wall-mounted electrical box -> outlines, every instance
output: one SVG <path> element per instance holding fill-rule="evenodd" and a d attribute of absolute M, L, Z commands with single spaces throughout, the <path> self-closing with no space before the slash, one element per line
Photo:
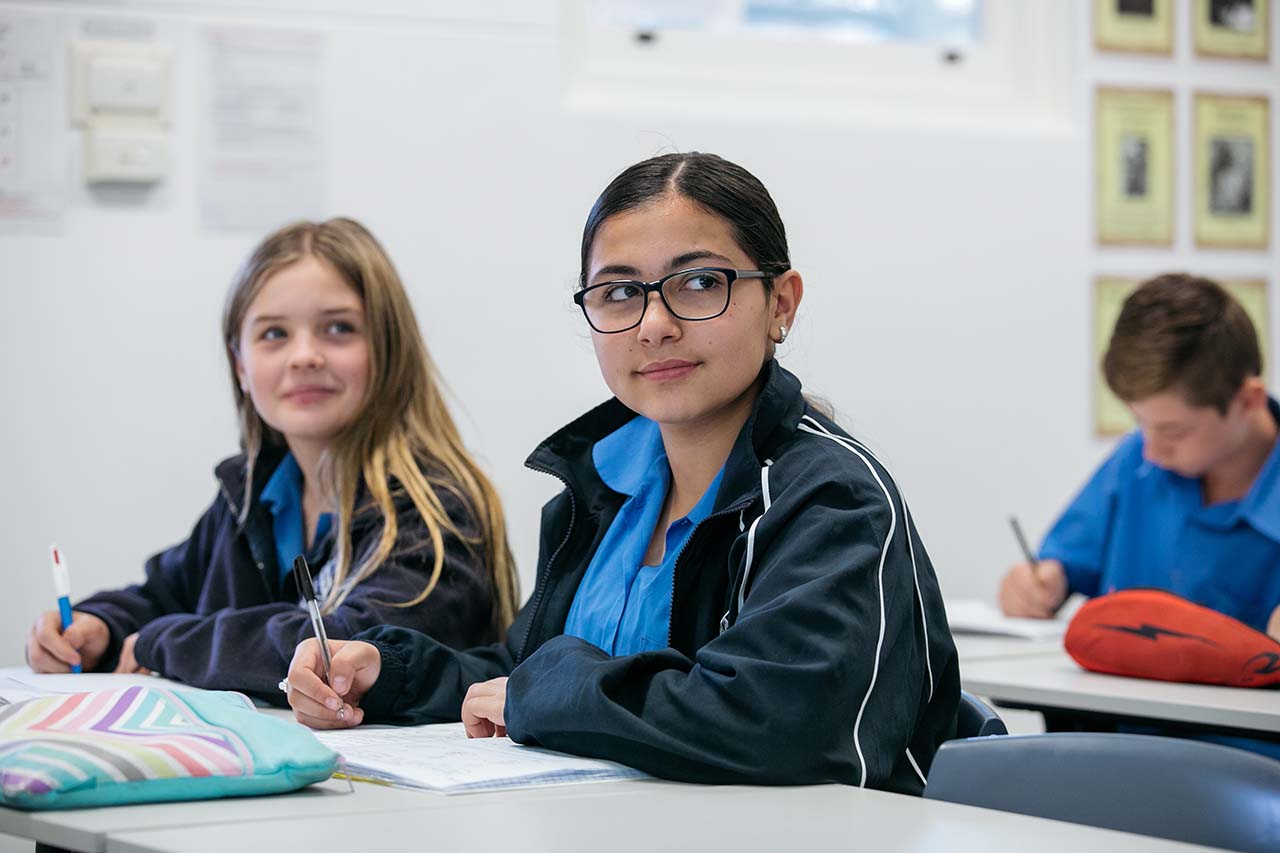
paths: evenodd
<path fill-rule="evenodd" d="M 71 45 L 71 123 L 84 128 L 85 180 L 91 182 L 157 183 L 167 176 L 169 161 L 169 128 L 172 68 L 172 50 L 165 47 L 124 42 L 76 41 Z"/>
<path fill-rule="evenodd" d="M 94 126 L 88 129 L 85 141 L 85 180 L 91 183 L 110 182 L 150 183 L 161 181 L 167 175 L 169 163 L 169 139 L 166 133 L 125 125 L 120 127 Z"/>

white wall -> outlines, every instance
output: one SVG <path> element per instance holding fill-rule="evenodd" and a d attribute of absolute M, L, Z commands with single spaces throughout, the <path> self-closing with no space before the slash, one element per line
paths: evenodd
<path fill-rule="evenodd" d="M 1004 518 L 1015 510 L 1037 537 L 1107 448 L 1090 433 L 1089 299 L 1092 275 L 1103 272 L 1151 272 L 1200 262 L 1190 251 L 1102 253 L 1092 246 L 1088 111 L 1092 81 L 1227 79 L 1280 96 L 1273 70 L 1192 62 L 1184 32 L 1177 60 L 1096 59 L 1082 2 L 1061 38 L 1070 42 L 1072 104 L 1062 125 L 992 130 L 752 117 L 572 112 L 564 107 L 566 63 L 557 3 L 512 4 L 511 23 L 368 22 L 355 15 L 228 17 L 187 2 L 133 4 L 131 14 L 156 21 L 157 39 L 177 48 L 174 175 L 155 199 L 132 207 L 77 191 L 59 229 L 0 231 L 0 286 L 6 334 L 0 336 L 0 539 L 8 553 L 0 609 L 0 665 L 20 662 L 22 638 L 34 613 L 51 605 L 46 549 L 56 539 L 69 555 L 78 594 L 136 579 L 145 556 L 182 538 L 215 492 L 211 466 L 237 449 L 228 386 L 217 337 L 221 300 L 234 268 L 261 235 L 228 236 L 204 232 L 199 215 L 196 131 L 204 86 L 199 27 L 208 22 L 307 24 L 327 32 L 330 210 L 360 218 L 384 241 L 408 285 L 430 348 L 453 390 L 467 439 L 493 475 L 506 501 L 525 589 L 532 589 L 538 507 L 554 491 L 554 480 L 521 468 L 526 453 L 546 434 L 605 395 L 581 319 L 571 301 L 582 220 L 599 189 L 623 166 L 669 147 L 716 151 L 754 170 L 774 192 L 791 234 L 793 260 L 806 276 L 806 302 L 781 360 L 882 455 L 903 485 L 947 595 L 987 595 L 1016 552 Z M 0 13 L 25 10 L 56 18 L 72 32 L 83 14 L 112 16 L 106 5 L 0 3 Z M 1210 270 L 1277 276 L 1274 254 L 1221 253 Z M 1190 244 L 1184 216 L 1178 245 Z"/>

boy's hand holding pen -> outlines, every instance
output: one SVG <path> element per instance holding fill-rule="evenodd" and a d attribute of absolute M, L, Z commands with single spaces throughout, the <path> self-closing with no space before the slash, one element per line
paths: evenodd
<path fill-rule="evenodd" d="M 1032 550 L 1016 518 L 1011 516 L 1009 521 L 1026 562 L 1014 565 L 1002 582 L 999 593 L 999 602 L 1004 615 L 1013 617 L 1051 619 L 1067 596 L 1067 581 L 1064 568 L 1057 560 L 1039 560 Z"/>

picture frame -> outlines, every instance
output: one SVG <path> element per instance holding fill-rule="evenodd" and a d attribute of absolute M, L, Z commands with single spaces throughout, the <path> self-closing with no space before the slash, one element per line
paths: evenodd
<path fill-rule="evenodd" d="M 1103 245 L 1171 246 L 1174 242 L 1175 220 L 1175 98 L 1172 89 L 1140 89 L 1100 87 L 1095 91 L 1095 202 L 1096 240 Z"/>
<path fill-rule="evenodd" d="M 1238 59 L 1268 62 L 1270 57 L 1271 0 L 1193 0 L 1192 9 L 1193 42 L 1196 54 L 1201 57 Z"/>
<path fill-rule="evenodd" d="M 1193 130 L 1194 229 L 1196 246 L 1206 248 L 1267 249 L 1270 237 L 1271 192 L 1270 105 L 1267 96 L 1196 92 L 1193 97 Z"/>
<path fill-rule="evenodd" d="M 1093 27 L 1095 48 L 1105 52 L 1127 52 L 1158 55 L 1172 55 L 1174 42 L 1173 0 L 1093 0 Z"/>

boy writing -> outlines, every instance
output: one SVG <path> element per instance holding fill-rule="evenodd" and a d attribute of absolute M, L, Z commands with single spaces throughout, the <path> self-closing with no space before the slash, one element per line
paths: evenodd
<path fill-rule="evenodd" d="M 1134 587 L 1162 588 L 1280 638 L 1280 405 L 1268 395 L 1261 378 L 1262 362 L 1256 332 L 1242 307 L 1214 281 L 1172 273 L 1143 283 L 1124 303 L 1102 364 L 1108 386 L 1132 410 L 1140 429 L 1124 438 L 1054 525 L 1041 546 L 1038 564 L 1020 563 L 1011 568 L 1001 584 L 998 601 L 1008 616 L 1050 618 L 1072 591 L 1091 596 Z"/>

